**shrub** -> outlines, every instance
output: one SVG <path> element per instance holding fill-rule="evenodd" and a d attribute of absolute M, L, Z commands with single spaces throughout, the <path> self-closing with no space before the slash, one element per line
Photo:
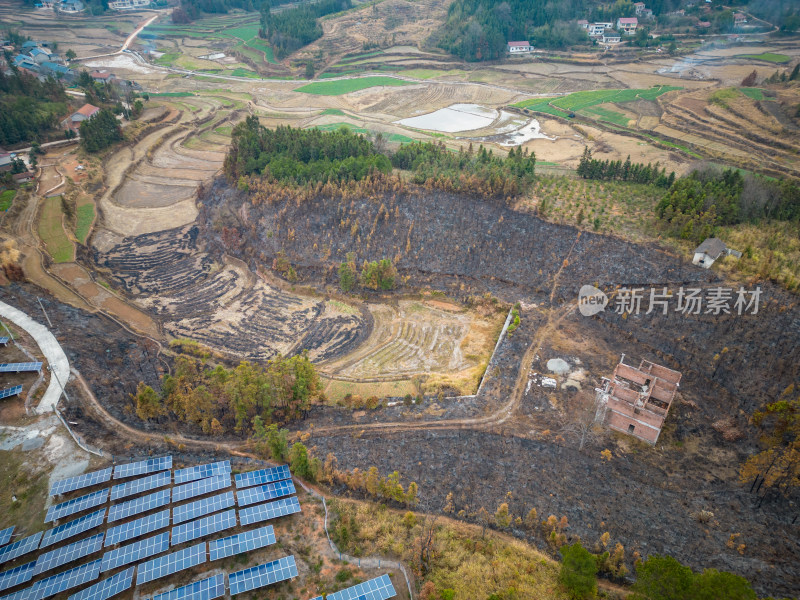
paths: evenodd
<path fill-rule="evenodd" d="M 597 591 L 597 583 L 596 579 L 597 565 L 595 558 L 578 542 L 572 545 L 562 547 L 560 551 L 563 557 L 559 578 L 560 582 L 566 589 L 570 597 L 574 600 L 582 600 L 594 596 Z"/>

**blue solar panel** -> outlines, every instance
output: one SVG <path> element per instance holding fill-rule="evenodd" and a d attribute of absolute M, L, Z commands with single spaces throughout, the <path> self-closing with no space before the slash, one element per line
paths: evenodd
<path fill-rule="evenodd" d="M 7 345 L 10 339 L 8 336 L 2 336 L 4 337 L 0 337 L 0 345 Z"/>
<path fill-rule="evenodd" d="M 236 527 L 236 511 L 232 509 L 224 512 L 215 514 L 182 524 L 172 528 L 172 533 L 171 544 L 174 546 L 184 542 L 193 540 L 203 536 Z"/>
<path fill-rule="evenodd" d="M 27 595 L 25 600 L 40 600 L 78 586 L 98 578 L 100 570 L 101 561 L 99 559 L 39 581 L 34 584 Z"/>
<path fill-rule="evenodd" d="M 301 512 L 301 508 L 297 497 L 284 498 L 273 502 L 244 508 L 239 510 L 239 517 L 240 525 L 244 526 L 295 513 Z"/>
<path fill-rule="evenodd" d="M 237 502 L 240 507 L 262 502 L 297 493 L 292 480 L 285 480 L 277 482 L 237 491 Z"/>
<path fill-rule="evenodd" d="M 39 372 L 42 367 L 42 362 L 29 362 L 25 363 L 6 363 L 0 364 L 0 373 L 12 372 L 16 373 L 23 372 Z"/>
<path fill-rule="evenodd" d="M 219 574 L 212 577 L 154 596 L 152 600 L 213 600 L 222 596 L 225 594 L 225 583 L 223 574 Z"/>
<path fill-rule="evenodd" d="M 113 478 L 116 479 L 142 475 L 159 471 L 168 470 L 172 468 L 172 456 L 153 458 L 138 462 L 119 465 L 115 466 Z"/>
<path fill-rule="evenodd" d="M 107 522 L 112 522 L 164 506 L 170 504 L 170 489 L 164 489 L 142 497 L 111 506 L 109 510 Z"/>
<path fill-rule="evenodd" d="M 0 391 L 0 399 L 2 399 L 18 395 L 22 392 L 23 386 L 21 385 L 17 385 Z"/>
<path fill-rule="evenodd" d="M 15 526 L 13 526 L 0 531 L 0 546 L 7 544 L 10 540 L 12 536 Z"/>
<path fill-rule="evenodd" d="M 107 501 L 109 493 L 109 489 L 103 489 L 50 507 L 46 513 L 45 523 L 51 522 L 62 518 L 100 505 Z"/>
<path fill-rule="evenodd" d="M 94 528 L 102 524 L 106 513 L 106 508 L 83 516 L 45 532 L 39 548 L 44 548 L 59 542 L 70 537 L 74 536 Z"/>
<path fill-rule="evenodd" d="M 169 532 L 165 532 L 155 536 L 106 552 L 102 559 L 101 573 L 103 572 L 153 556 L 169 549 Z"/>
<path fill-rule="evenodd" d="M 171 474 L 168 470 L 149 476 L 113 486 L 111 490 L 110 500 L 115 501 L 122 498 L 168 485 L 171 483 Z"/>
<path fill-rule="evenodd" d="M 236 488 L 244 488 L 273 482 L 287 479 L 291 479 L 291 474 L 287 465 L 281 465 L 281 466 L 243 473 L 235 475 Z"/>
<path fill-rule="evenodd" d="M 35 561 L 33 561 L 0 573 L 0 591 L 5 590 L 30 580 L 34 576 Z"/>
<path fill-rule="evenodd" d="M 227 488 L 231 486 L 231 477 L 229 473 L 184 484 L 173 488 L 173 502 L 177 502 L 216 491 Z"/>
<path fill-rule="evenodd" d="M 298 575 L 294 556 L 288 556 L 281 559 L 233 573 L 229 574 L 229 586 L 231 595 L 242 593 L 289 579 Z"/>
<path fill-rule="evenodd" d="M 163 511 L 137 519 L 127 523 L 110 528 L 106 531 L 105 548 L 158 530 L 169 526 L 170 522 L 170 511 L 168 509 Z"/>
<path fill-rule="evenodd" d="M 159 578 L 164 577 L 206 562 L 206 545 L 204 542 L 165 556 L 156 558 L 139 565 L 137 571 L 137 579 L 136 584 L 140 585 Z"/>
<path fill-rule="evenodd" d="M 134 566 L 125 570 L 95 584 L 73 595 L 69 596 L 68 600 L 107 600 L 130 588 L 133 581 Z"/>
<path fill-rule="evenodd" d="M 97 552 L 102 548 L 103 538 L 104 534 L 100 533 L 90 537 L 55 549 L 40 555 L 37 560 L 34 575 L 38 575 L 52 569 Z"/>
<path fill-rule="evenodd" d="M 219 475 L 230 474 L 231 470 L 230 461 L 227 460 L 219 462 L 194 466 L 174 471 L 174 481 L 176 485 Z"/>
<path fill-rule="evenodd" d="M 8 595 L 0 597 L 0 600 L 24 600 L 24 598 L 27 594 L 30 588 L 25 588 L 23 589 Z"/>
<path fill-rule="evenodd" d="M 173 507 L 172 518 L 173 524 L 177 524 L 225 509 L 233 506 L 235 502 L 233 492 L 229 491 L 219 495 Z"/>
<path fill-rule="evenodd" d="M 331 594 L 326 595 L 328 600 L 386 600 L 396 596 L 396 592 L 388 575 L 384 575 Z"/>
<path fill-rule="evenodd" d="M 42 531 L 8 545 L 0 549 L 0 563 L 6 562 L 38 549 L 40 541 L 43 535 Z"/>
<path fill-rule="evenodd" d="M 111 479 L 113 468 L 108 466 L 108 468 L 93 472 L 88 473 L 58 481 L 53 485 L 50 491 L 51 496 L 57 495 L 84 488 L 109 481 Z"/>
<path fill-rule="evenodd" d="M 266 526 L 260 528 L 240 533 L 236 535 L 227 537 L 209 542 L 209 554 L 212 561 L 236 555 L 274 544 L 276 540 L 272 526 Z"/>

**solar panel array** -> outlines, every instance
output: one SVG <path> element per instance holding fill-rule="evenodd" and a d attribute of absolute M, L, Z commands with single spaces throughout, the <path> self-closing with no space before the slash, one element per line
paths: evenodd
<path fill-rule="evenodd" d="M 41 580 L 35 583 L 30 589 L 24 600 L 40 600 L 78 586 L 98 578 L 100 570 L 101 560 L 96 560 Z"/>
<path fill-rule="evenodd" d="M 213 600 L 222 596 L 225 594 L 224 574 L 219 574 L 212 577 L 154 596 L 151 600 Z"/>
<path fill-rule="evenodd" d="M 42 554 L 37 558 L 34 576 L 39 574 L 92 554 L 98 551 L 102 548 L 103 538 L 103 532 L 95 535 L 55 549 Z"/>
<path fill-rule="evenodd" d="M 236 511 L 232 509 L 224 512 L 215 514 L 173 527 L 171 543 L 174 546 L 184 542 L 193 540 L 203 536 L 222 531 L 232 528 L 236 526 Z"/>
<path fill-rule="evenodd" d="M 237 490 L 237 501 L 239 506 L 246 506 L 297 493 L 292 480 L 284 480 L 277 482 L 241 490 Z"/>
<path fill-rule="evenodd" d="M 26 372 L 37 372 L 41 370 L 43 362 L 28 362 L 26 363 L 6 363 L 0 364 L 0 373 L 15 372 L 13 373 Z"/>
<path fill-rule="evenodd" d="M 164 577 L 206 562 L 206 543 L 201 543 L 196 545 L 162 557 L 155 558 L 138 566 L 136 584 L 140 585 L 159 578 Z"/>
<path fill-rule="evenodd" d="M 229 586 L 231 595 L 242 593 L 289 579 L 298 575 L 294 556 L 288 556 L 281 559 L 229 574 Z"/>
<path fill-rule="evenodd" d="M 107 510 L 104 508 L 100 510 L 86 515 L 54 528 L 44 533 L 40 546 L 42 548 L 55 544 L 63 540 L 94 528 L 102 524 Z"/>
<path fill-rule="evenodd" d="M 16 526 L 13 526 L 0 531 L 0 546 L 7 544 L 10 540 L 14 530 Z"/>
<path fill-rule="evenodd" d="M 229 491 L 222 494 L 199 500 L 173 507 L 172 514 L 172 520 L 173 524 L 177 524 L 225 509 L 229 508 L 235 504 L 233 491 Z"/>
<path fill-rule="evenodd" d="M 248 507 L 239 510 L 239 517 L 240 525 L 244 526 L 272 519 L 290 514 L 301 512 L 301 508 L 298 500 L 296 496 L 288 497 L 272 502 Z"/>
<path fill-rule="evenodd" d="M 170 520 L 170 511 L 168 509 L 151 515 L 143 517 L 127 523 L 110 528 L 106 531 L 105 546 L 108 547 L 169 526 Z"/>
<path fill-rule="evenodd" d="M 167 457 L 151 458 L 146 460 L 133 463 L 118 465 L 114 468 L 114 473 L 113 478 L 117 479 L 142 475 L 159 471 L 168 470 L 172 468 L 172 456 L 165 456 Z"/>
<path fill-rule="evenodd" d="M 111 489 L 111 495 L 110 499 L 113 501 L 129 496 L 169 485 L 171 481 L 171 475 L 169 471 L 166 471 L 124 483 L 115 485 Z"/>
<path fill-rule="evenodd" d="M 388 575 L 383 575 L 379 577 L 327 595 L 327 600 L 386 600 L 396 596 L 396 592 Z"/>
<path fill-rule="evenodd" d="M 274 544 L 276 540 L 272 526 L 267 526 L 244 532 L 231 536 L 209 542 L 209 553 L 211 561 L 236 555 L 256 549 L 265 547 Z"/>
<path fill-rule="evenodd" d="M 34 576 L 35 561 L 33 561 L 0 573 L 0 591 L 5 590 L 30 580 Z"/>
<path fill-rule="evenodd" d="M 224 474 L 184 484 L 173 488 L 173 502 L 179 502 L 191 498 L 227 488 L 231 486 L 231 478 L 230 474 Z"/>
<path fill-rule="evenodd" d="M 51 522 L 62 518 L 103 504 L 107 501 L 109 493 L 109 489 L 103 489 L 74 499 L 51 506 L 48 510 L 45 519 L 45 523 Z"/>
<path fill-rule="evenodd" d="M 9 342 L 10 338 L 7 336 L 2 336 L 4 337 L 0 337 L 0 345 L 5 345 Z"/>
<path fill-rule="evenodd" d="M 153 556 L 169 549 L 169 532 L 165 532 L 154 536 L 129 544 L 105 553 L 102 559 L 101 572 L 103 572 Z"/>
<path fill-rule="evenodd" d="M 0 549 L 0 563 L 9 561 L 35 550 L 39 547 L 39 543 L 43 535 L 42 531 L 38 533 L 8 545 Z"/>
<path fill-rule="evenodd" d="M 110 480 L 112 475 L 113 470 L 112 466 L 108 468 L 61 480 L 56 482 L 51 488 L 50 495 L 53 496 L 92 486 L 97 484 L 106 482 Z"/>
<path fill-rule="evenodd" d="M 235 476 L 236 488 L 243 488 L 270 483 L 286 479 L 291 479 L 291 474 L 287 465 L 280 466 L 238 474 Z"/>
<path fill-rule="evenodd" d="M 132 585 L 133 579 L 134 567 L 131 567 L 70 596 L 67 600 L 107 600 L 128 589 Z"/>
<path fill-rule="evenodd" d="M 108 513 L 108 523 L 112 522 L 164 506 L 170 504 L 170 489 L 164 489 L 148 495 L 118 504 L 111 506 Z"/>
<path fill-rule="evenodd" d="M 22 392 L 23 386 L 21 385 L 17 385 L 0 391 L 0 399 L 2 399 L 18 395 Z"/>
<path fill-rule="evenodd" d="M 231 474 L 231 466 L 229 460 L 224 461 L 194 466 L 174 471 L 174 481 L 176 485 L 210 477 L 227 474 Z"/>

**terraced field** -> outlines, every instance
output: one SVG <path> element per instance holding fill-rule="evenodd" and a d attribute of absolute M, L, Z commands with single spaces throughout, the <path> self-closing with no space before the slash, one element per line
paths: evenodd
<path fill-rule="evenodd" d="M 95 253 L 95 266 L 108 274 L 108 278 L 125 291 L 136 305 L 157 317 L 168 334 L 174 337 L 192 339 L 232 357 L 251 360 L 267 360 L 279 353 L 288 354 L 308 349 L 314 361 L 332 358 L 351 350 L 360 340 L 365 323 L 358 312 L 340 310 L 334 304 L 285 292 L 269 285 L 237 260 L 217 262 L 199 248 L 197 242 L 198 230 L 194 226 L 126 238 L 108 251 Z"/>

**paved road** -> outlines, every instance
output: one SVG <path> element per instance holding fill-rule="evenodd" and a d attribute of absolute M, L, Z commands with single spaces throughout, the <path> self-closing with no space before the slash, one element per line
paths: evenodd
<path fill-rule="evenodd" d="M 62 393 L 61 383 L 66 384 L 70 373 L 70 367 L 68 359 L 56 338 L 46 327 L 35 321 L 23 312 L 3 302 L 0 302 L 0 315 L 24 330 L 34 338 L 51 369 L 57 377 L 51 377 L 50 382 L 35 412 L 40 414 L 53 411 L 59 400 Z"/>

